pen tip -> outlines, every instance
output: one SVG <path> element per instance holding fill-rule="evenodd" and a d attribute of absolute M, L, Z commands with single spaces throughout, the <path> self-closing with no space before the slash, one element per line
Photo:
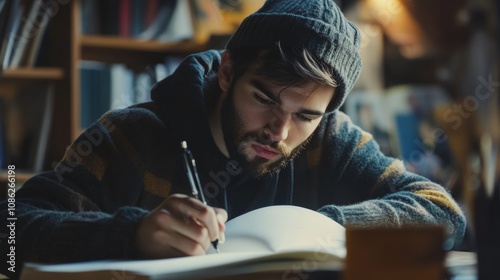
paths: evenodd
<path fill-rule="evenodd" d="M 219 253 L 218 242 L 218 240 L 213 241 L 211 242 L 213 247 L 217 253 Z"/>
<path fill-rule="evenodd" d="M 187 148 L 187 142 L 186 141 L 182 141 L 181 144 L 182 148 L 185 148 L 183 149 Z"/>

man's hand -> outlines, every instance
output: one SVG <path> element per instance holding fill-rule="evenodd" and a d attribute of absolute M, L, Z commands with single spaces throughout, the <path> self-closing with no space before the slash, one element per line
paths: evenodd
<path fill-rule="evenodd" d="M 179 194 L 174 194 L 169 197 L 157 208 L 143 218 L 137 230 L 135 238 L 135 248 L 141 258 L 163 258 L 199 255 L 203 255 L 211 244 L 210 242 L 216 240 L 221 232 L 225 230 L 224 224 L 227 219 L 227 212 L 223 209 L 211 207 L 194 198 Z"/>

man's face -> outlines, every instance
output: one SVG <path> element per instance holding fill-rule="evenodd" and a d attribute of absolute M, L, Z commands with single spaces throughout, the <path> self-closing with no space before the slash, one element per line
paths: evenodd
<path fill-rule="evenodd" d="M 248 71 L 235 82 L 231 82 L 221 109 L 221 120 L 225 143 L 231 157 L 239 162 L 241 166 L 255 176 L 260 176 L 272 172 L 276 172 L 285 167 L 290 160 L 297 155 L 310 138 L 317 127 L 334 93 L 334 87 L 310 83 L 303 86 L 280 86 Z"/>

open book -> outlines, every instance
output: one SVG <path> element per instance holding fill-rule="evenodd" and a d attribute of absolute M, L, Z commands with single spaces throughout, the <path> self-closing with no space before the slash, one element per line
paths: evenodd
<path fill-rule="evenodd" d="M 226 242 L 219 245 L 219 255 L 212 248 L 203 256 L 199 256 L 167 259 L 134 261 L 112 260 L 50 265 L 27 263 L 24 268 L 21 275 L 21 280 L 34 279 L 42 280 L 47 279 L 92 279 L 96 280 L 123 279 L 207 279 L 221 277 L 227 277 L 258 272 L 277 272 L 291 276 L 282 279 L 293 279 L 294 273 L 301 273 L 319 270 L 340 270 L 346 253 L 345 248 L 345 228 L 323 215 L 311 210 L 294 206 L 270 206 L 249 212 L 230 221 L 226 225 Z"/>

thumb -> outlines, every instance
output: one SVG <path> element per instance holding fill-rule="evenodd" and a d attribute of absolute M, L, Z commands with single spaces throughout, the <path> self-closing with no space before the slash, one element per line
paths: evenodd
<path fill-rule="evenodd" d="M 218 242 L 221 244 L 225 242 L 225 236 L 224 231 L 225 233 L 225 222 L 227 221 L 228 217 L 228 216 L 227 212 L 223 209 L 219 208 L 215 208 L 216 215 L 219 225 L 219 231 Z"/>
<path fill-rule="evenodd" d="M 228 214 L 227 213 L 224 209 L 220 208 L 214 208 L 218 222 L 220 223 L 218 224 L 224 225 L 228 218 Z"/>

